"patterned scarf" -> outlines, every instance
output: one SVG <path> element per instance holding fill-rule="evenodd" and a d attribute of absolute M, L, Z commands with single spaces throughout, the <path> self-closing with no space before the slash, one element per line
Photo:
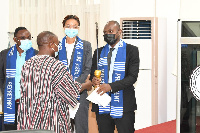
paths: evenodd
<path fill-rule="evenodd" d="M 11 47 L 7 55 L 6 73 L 6 82 L 4 96 L 4 124 L 14 124 L 15 122 L 15 89 L 15 82 L 16 66 L 17 52 L 16 43 L 15 45 Z M 35 55 L 35 50 L 32 48 L 30 48 L 30 49 L 26 51 L 26 55 L 25 60 L 27 60 L 31 58 L 31 57 Z"/>
<path fill-rule="evenodd" d="M 122 118 L 123 114 L 123 90 L 120 90 L 120 91 L 113 93 L 111 93 L 111 100 L 110 104 L 105 107 L 101 106 L 99 106 L 99 114 L 109 114 L 110 112 L 110 116 L 113 118 Z M 125 71 L 126 53 L 126 44 L 124 41 L 120 40 L 120 41 L 117 54 L 115 59 L 114 66 L 113 74 L 112 78 L 112 82 L 119 81 L 117 80 L 122 80 L 125 76 Z M 101 76 L 102 80 L 101 83 L 108 83 L 108 70 L 107 57 L 109 50 L 109 46 L 107 43 L 106 46 L 102 49 L 100 57 L 98 67 L 99 65 L 99 71 L 100 69 L 102 73 Z"/>
<path fill-rule="evenodd" d="M 75 45 L 75 49 L 74 53 L 73 62 L 71 74 L 72 75 L 74 80 L 75 80 L 80 76 L 82 72 L 83 56 L 83 43 L 81 39 L 77 36 L 78 41 L 77 42 Z M 59 48 L 59 60 L 63 62 L 64 64 L 65 65 L 66 65 L 68 70 L 69 70 L 68 65 L 67 57 L 66 53 L 66 49 L 65 45 L 66 35 L 62 40 L 62 44 Z M 80 94 L 77 99 L 79 100 L 80 98 Z"/>

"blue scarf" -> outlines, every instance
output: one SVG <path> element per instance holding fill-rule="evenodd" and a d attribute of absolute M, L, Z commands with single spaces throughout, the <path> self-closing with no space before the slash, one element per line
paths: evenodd
<path fill-rule="evenodd" d="M 82 72 L 83 56 L 83 43 L 81 39 L 77 36 L 77 40 L 78 38 L 76 45 L 75 44 L 75 49 L 74 53 L 73 62 L 71 74 L 72 75 L 74 80 L 75 80 L 80 76 Z M 58 48 L 60 48 L 59 51 L 59 60 L 63 62 L 64 64 L 65 65 L 66 65 L 68 70 L 69 70 L 68 65 L 67 57 L 66 53 L 66 49 L 65 45 L 66 35 L 62 40 L 62 45 Z M 77 99 L 79 100 L 80 99 L 80 95 L 79 94 Z"/>
<path fill-rule="evenodd" d="M 16 67 L 17 51 L 16 44 L 13 46 L 12 46 L 8 52 L 7 56 L 6 73 L 6 82 L 4 96 L 4 124 L 14 124 L 15 122 L 15 89 L 15 81 Z M 35 55 L 35 50 L 32 48 L 30 48 L 30 49 L 26 51 L 26 56 L 25 60 L 27 60 L 33 56 Z"/>
<path fill-rule="evenodd" d="M 113 93 L 111 93 L 111 102 L 106 107 L 100 106 L 99 107 L 99 114 L 111 114 L 109 115 L 113 118 L 122 118 L 123 114 L 123 90 L 120 90 L 120 91 Z M 115 60 L 114 64 L 114 68 L 112 78 L 112 82 L 119 81 L 117 80 L 122 80 L 125 76 L 125 71 L 126 53 L 126 44 L 124 41 L 120 40 L 117 54 Z M 108 83 L 108 70 L 107 57 L 109 50 L 109 46 L 107 43 L 106 45 L 102 50 L 101 52 L 98 67 L 99 65 L 99 70 L 101 70 L 101 76 L 102 80 L 101 83 Z"/>

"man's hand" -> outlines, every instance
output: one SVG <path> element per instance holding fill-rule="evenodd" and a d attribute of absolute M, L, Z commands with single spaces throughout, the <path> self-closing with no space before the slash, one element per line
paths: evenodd
<path fill-rule="evenodd" d="M 86 82 L 82 84 L 82 87 L 81 92 L 86 89 L 88 90 L 86 91 L 90 91 L 92 88 L 92 83 L 89 79 L 90 77 L 90 73 L 85 81 Z"/>
<path fill-rule="evenodd" d="M 87 83 L 87 91 L 90 91 L 92 88 L 92 82 L 88 79 L 90 79 L 90 74 L 89 74 L 86 80 L 85 81 L 86 85 Z"/>
<path fill-rule="evenodd" d="M 99 89 L 97 91 L 98 94 L 103 95 L 105 93 L 110 91 L 111 90 L 111 86 L 108 84 L 103 84 L 101 85 L 100 85 Z"/>
<path fill-rule="evenodd" d="M 101 79 L 98 78 L 94 76 L 92 80 L 92 84 L 93 86 L 100 85 Z"/>

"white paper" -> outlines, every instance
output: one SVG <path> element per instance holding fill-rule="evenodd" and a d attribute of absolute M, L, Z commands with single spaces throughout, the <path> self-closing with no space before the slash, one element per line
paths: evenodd
<path fill-rule="evenodd" d="M 69 106 L 69 110 L 70 118 L 74 119 L 75 116 L 78 109 L 80 105 L 80 103 L 76 103 L 78 104 L 73 108 L 70 104 Z"/>
<path fill-rule="evenodd" d="M 101 97 L 100 94 L 97 93 L 97 90 L 100 88 L 96 88 L 86 99 L 92 102 L 93 103 L 100 105 L 103 105 L 101 106 L 105 107 L 110 103 L 111 99 L 111 97 L 106 93 L 104 93 Z"/>

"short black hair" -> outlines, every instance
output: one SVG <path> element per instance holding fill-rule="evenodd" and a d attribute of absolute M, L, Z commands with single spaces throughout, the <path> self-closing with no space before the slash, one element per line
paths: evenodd
<path fill-rule="evenodd" d="M 67 15 L 64 19 L 62 23 L 63 24 L 63 28 L 64 27 L 67 20 L 72 19 L 76 20 L 78 22 L 78 26 L 80 26 L 80 22 L 79 18 L 75 15 Z"/>
<path fill-rule="evenodd" d="M 16 37 L 17 33 L 21 30 L 28 30 L 24 27 L 19 27 L 17 28 L 16 28 L 14 33 L 14 37 Z"/>
<path fill-rule="evenodd" d="M 57 36 L 53 33 L 49 31 L 44 31 L 40 33 L 37 37 L 37 44 L 38 46 L 42 46 L 42 45 L 50 42 L 51 40 L 52 42 L 53 37 Z"/>

